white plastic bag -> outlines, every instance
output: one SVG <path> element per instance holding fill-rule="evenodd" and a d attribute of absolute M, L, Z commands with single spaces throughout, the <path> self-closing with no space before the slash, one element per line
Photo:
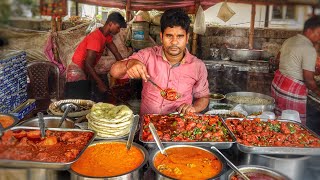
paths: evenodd
<path fill-rule="evenodd" d="M 225 22 L 227 22 L 235 13 L 227 4 L 226 0 L 225 2 L 223 2 L 221 6 L 217 15 L 217 17 L 224 21 Z"/>
<path fill-rule="evenodd" d="M 193 29 L 193 32 L 197 34 L 204 35 L 206 31 L 205 17 L 204 12 L 201 6 L 199 6 L 196 16 Z"/>

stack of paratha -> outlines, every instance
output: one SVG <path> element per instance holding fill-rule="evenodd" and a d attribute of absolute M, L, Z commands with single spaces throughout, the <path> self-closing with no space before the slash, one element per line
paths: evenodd
<path fill-rule="evenodd" d="M 133 118 L 133 113 L 131 109 L 124 105 L 116 106 L 106 103 L 98 103 L 92 106 L 91 112 L 87 115 L 88 123 L 88 128 L 93 130 L 97 132 L 97 136 L 101 138 L 112 138 L 121 137 L 126 135 L 129 133 L 131 124 L 132 124 Z"/>

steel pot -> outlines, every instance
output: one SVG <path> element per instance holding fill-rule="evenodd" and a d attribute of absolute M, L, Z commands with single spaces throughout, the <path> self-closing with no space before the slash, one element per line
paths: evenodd
<path fill-rule="evenodd" d="M 239 170 L 244 173 L 252 172 L 264 174 L 269 176 L 275 179 L 276 180 L 289 180 L 290 178 L 283 174 L 273 169 L 267 167 L 254 165 L 241 165 L 243 166 L 238 166 Z M 231 180 L 232 177 L 237 174 L 232 170 L 229 170 L 229 171 L 222 176 L 221 176 L 220 180 Z"/>
<path fill-rule="evenodd" d="M 231 95 L 232 96 L 241 96 L 252 97 L 256 97 L 265 99 L 270 100 L 270 104 L 264 104 L 266 105 L 260 104 L 261 105 L 249 104 L 242 104 L 243 109 L 250 115 L 251 114 L 255 112 L 271 111 L 271 113 L 274 109 L 275 105 L 275 99 L 270 96 L 259 93 L 251 92 L 233 92 L 231 93 L 225 94 L 227 103 L 235 105 L 238 104 L 240 104 L 229 99 Z"/>
<path fill-rule="evenodd" d="M 45 127 L 50 128 L 57 128 L 61 119 L 61 116 L 47 115 L 44 116 Z M 38 121 L 38 117 L 34 117 L 32 118 L 31 118 L 18 124 L 19 125 L 17 126 L 39 127 Z M 63 123 L 61 127 L 62 128 L 75 128 L 75 124 L 73 120 L 69 118 L 66 118 Z"/>
<path fill-rule="evenodd" d="M 218 158 L 222 164 L 222 167 L 221 172 L 214 177 L 210 178 L 213 179 L 215 179 L 220 177 L 224 172 L 226 168 L 226 163 L 224 159 L 217 153 L 211 150 L 210 148 L 206 147 L 201 147 L 189 145 L 171 145 L 173 146 L 169 146 L 165 147 L 166 150 L 171 148 L 184 147 L 191 147 L 196 148 L 209 152 Z M 154 159 L 158 153 L 161 153 L 159 149 L 154 149 L 150 154 L 149 159 L 149 163 L 151 167 L 155 173 L 155 178 L 153 179 L 160 180 L 171 180 L 173 179 L 165 175 L 158 171 L 158 170 L 154 165 Z"/>
<path fill-rule="evenodd" d="M 266 166 L 276 170 L 286 175 L 290 178 L 294 180 L 299 180 L 304 179 L 304 172 L 306 171 L 307 163 L 310 158 L 310 156 L 293 155 L 271 155 L 251 154 L 244 154 L 240 160 L 240 164 L 244 164 L 249 165 L 247 164 Z"/>
<path fill-rule="evenodd" d="M 144 154 L 144 160 L 140 166 L 133 170 L 127 173 L 120 175 L 111 177 L 107 177 L 99 178 L 82 175 L 76 172 L 71 169 L 69 171 L 71 174 L 71 180 L 131 180 L 142 179 L 143 177 L 143 168 L 147 162 L 148 152 L 145 148 L 138 144 L 133 142 L 132 146 L 134 146 L 141 150 L 142 154 Z M 104 143 L 121 142 L 125 144 L 126 144 L 127 141 L 125 140 L 102 140 L 100 141 L 96 141 L 88 147 L 93 146 L 100 143 Z"/>
<path fill-rule="evenodd" d="M 259 60 L 261 57 L 261 53 L 262 55 L 263 50 L 251 49 L 239 49 L 227 48 L 227 52 L 231 60 L 236 61 L 240 61 L 255 60 Z"/>

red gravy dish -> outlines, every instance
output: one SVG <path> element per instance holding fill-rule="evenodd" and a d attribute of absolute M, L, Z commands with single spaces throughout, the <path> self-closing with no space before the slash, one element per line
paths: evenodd
<path fill-rule="evenodd" d="M 0 159 L 15 160 L 35 161 L 46 162 L 53 162 L 60 163 L 73 161 L 81 151 L 85 148 L 87 144 L 93 137 L 94 133 L 90 132 L 64 131 L 56 131 L 46 130 L 46 137 L 41 139 L 39 130 L 16 130 L 14 131 L 10 130 L 5 132 L 1 138 L 0 143 Z"/>

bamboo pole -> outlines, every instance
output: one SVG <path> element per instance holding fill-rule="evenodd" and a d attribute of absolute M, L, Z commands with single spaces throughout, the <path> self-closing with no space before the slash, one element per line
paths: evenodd
<path fill-rule="evenodd" d="M 126 3 L 126 19 L 128 23 L 131 19 L 131 9 L 130 11 L 131 5 L 131 0 L 127 0 Z"/>
<path fill-rule="evenodd" d="M 192 36 L 193 38 L 192 37 L 192 42 L 191 53 L 194 55 L 196 55 L 197 49 L 197 44 L 198 34 L 197 34 L 193 32 Z M 196 16 L 198 8 L 200 4 L 200 1 L 199 0 L 195 0 L 195 13 L 194 13 Z"/>
<path fill-rule="evenodd" d="M 251 19 L 249 33 L 249 49 L 253 49 L 254 39 L 254 28 L 255 20 L 256 8 L 255 4 L 252 4 L 251 13 Z"/>

